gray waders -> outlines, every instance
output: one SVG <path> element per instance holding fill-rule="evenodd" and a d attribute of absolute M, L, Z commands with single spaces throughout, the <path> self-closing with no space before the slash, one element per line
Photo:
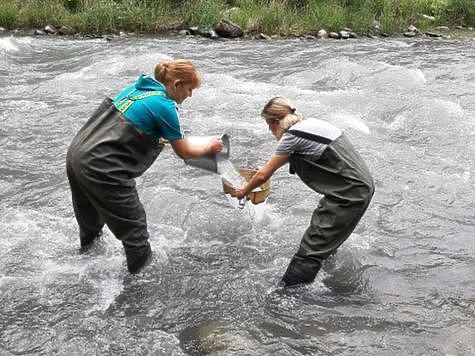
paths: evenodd
<path fill-rule="evenodd" d="M 123 113 L 113 105 L 111 99 L 106 98 L 71 142 L 67 155 L 67 173 L 72 193 L 72 198 L 75 215 L 79 226 L 81 248 L 90 245 L 101 232 L 102 227 L 106 224 L 116 237 L 122 241 L 126 256 L 128 270 L 132 273 L 137 272 L 151 256 L 151 249 L 149 244 L 145 212 L 138 196 L 135 186 L 135 179 L 146 171 L 158 156 L 164 145 L 153 143 L 150 139 L 139 132 L 133 124 L 123 117 Z"/>
<path fill-rule="evenodd" d="M 320 268 L 322 261 L 329 257 L 348 238 L 367 209 L 374 192 L 374 184 L 367 167 L 345 136 L 341 136 L 331 142 L 319 158 L 297 155 L 291 155 L 289 160 L 291 173 L 296 173 L 307 186 L 324 196 L 313 213 L 310 225 L 303 235 L 299 249 L 292 259 L 280 283 L 285 286 L 312 282 Z"/>

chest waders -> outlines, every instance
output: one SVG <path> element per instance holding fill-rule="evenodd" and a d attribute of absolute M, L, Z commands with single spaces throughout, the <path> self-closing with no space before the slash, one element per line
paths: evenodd
<path fill-rule="evenodd" d="M 312 282 L 320 268 L 322 261 L 329 257 L 348 238 L 367 209 L 374 192 L 374 184 L 368 169 L 362 159 L 356 152 L 345 136 L 341 135 L 333 141 L 320 142 L 326 138 L 317 137 L 313 140 L 328 145 L 322 155 L 318 158 L 293 154 L 289 159 L 291 173 L 296 173 L 306 185 L 316 192 L 324 195 L 312 215 L 310 225 L 304 233 L 298 251 L 293 257 L 280 283 L 285 286 Z M 288 131 L 296 136 L 305 137 L 298 131 Z M 306 134 L 305 138 L 309 138 Z"/>
<path fill-rule="evenodd" d="M 117 109 L 110 98 L 106 98 L 76 135 L 67 151 L 67 173 L 72 195 L 73 208 L 79 226 L 81 247 L 85 248 L 91 245 L 96 237 L 100 235 L 102 228 L 106 223 L 112 233 L 123 243 L 129 272 L 136 273 L 147 261 L 151 255 L 151 249 L 148 241 L 149 235 L 147 230 L 146 215 L 137 193 L 135 185 L 135 178 L 143 174 L 155 160 L 163 149 L 163 145 L 154 143 L 147 137 L 137 130 L 135 126 L 122 115 L 135 101 L 153 95 L 166 95 L 155 91 L 133 97 L 129 95 L 117 103 Z"/>

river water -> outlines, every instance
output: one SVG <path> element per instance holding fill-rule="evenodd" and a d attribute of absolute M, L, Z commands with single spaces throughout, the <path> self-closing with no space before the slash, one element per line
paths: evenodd
<path fill-rule="evenodd" d="M 474 187 L 475 41 L 412 39 L 325 41 L 280 40 L 268 41 L 213 41 L 195 38 L 148 38 L 108 41 L 6 36 L 0 37 L 0 324 L 0 355 L 475 355 L 475 191 Z M 325 119 L 343 128 L 366 161 L 375 178 L 376 192 L 370 208 L 348 241 L 327 261 L 314 284 L 285 291 L 276 287 L 307 226 L 319 197 L 283 167 L 273 176 L 270 196 L 265 204 L 237 209 L 235 202 L 222 193 L 219 176 L 185 165 L 168 147 L 136 184 L 147 214 L 154 258 L 152 264 L 134 277 L 127 274 L 122 246 L 107 229 L 98 244 L 87 255 L 78 254 L 78 230 L 73 214 L 65 169 L 65 154 L 71 139 L 105 96 L 114 96 L 142 72 L 151 73 L 156 62 L 181 57 L 191 59 L 203 73 L 204 85 L 180 107 L 183 123 L 196 135 L 231 135 L 231 162 L 237 167 L 254 167 L 263 164 L 276 145 L 259 113 L 267 100 L 276 95 L 289 97 L 305 115 Z"/>

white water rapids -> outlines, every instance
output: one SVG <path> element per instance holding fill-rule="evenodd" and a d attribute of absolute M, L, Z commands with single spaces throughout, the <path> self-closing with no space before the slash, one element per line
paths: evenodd
<path fill-rule="evenodd" d="M 475 214 L 474 153 L 475 120 L 475 41 L 436 39 L 399 39 L 331 41 L 280 40 L 264 41 L 214 41 L 192 37 L 132 38 L 112 41 L 2 35 L 0 45 L 0 355 L 436 355 L 473 355 L 475 351 Z M 79 240 L 65 170 L 65 155 L 72 138 L 105 96 L 114 96 L 143 72 L 152 74 L 155 63 L 172 58 L 190 58 L 203 74 L 204 83 L 180 109 L 181 121 L 196 135 L 230 134 L 232 147 L 230 162 L 235 167 L 255 167 L 264 164 L 276 145 L 259 113 L 271 96 L 286 96 L 306 115 L 324 119 L 342 128 L 373 171 L 377 190 L 366 215 L 333 259 L 326 262 L 313 285 L 284 291 L 276 287 L 299 243 L 320 197 L 282 167 L 274 176 L 267 203 L 236 210 L 230 197 L 222 192 L 221 176 L 185 165 L 168 147 L 136 184 L 146 212 L 154 261 L 136 277 L 127 274 L 122 246 L 108 230 L 89 254 L 78 254 Z"/>

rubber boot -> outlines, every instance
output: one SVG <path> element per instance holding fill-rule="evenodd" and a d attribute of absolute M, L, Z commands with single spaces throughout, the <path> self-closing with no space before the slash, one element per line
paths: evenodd
<path fill-rule="evenodd" d="M 129 272 L 133 274 L 137 273 L 146 265 L 151 261 L 152 253 L 151 249 L 149 244 L 147 242 L 147 247 L 141 251 L 143 252 L 137 253 L 136 251 L 126 250 L 127 266 Z"/>
<path fill-rule="evenodd" d="M 80 254 L 88 252 L 93 246 L 95 241 L 103 234 L 102 229 L 100 232 L 95 235 L 91 238 L 91 237 L 86 238 L 81 236 L 80 239 L 80 247 L 79 252 Z"/>
<path fill-rule="evenodd" d="M 286 287 L 301 284 L 305 284 L 313 282 L 322 264 L 319 261 L 311 259 L 306 259 L 298 258 L 294 256 L 289 265 L 279 285 Z"/>

